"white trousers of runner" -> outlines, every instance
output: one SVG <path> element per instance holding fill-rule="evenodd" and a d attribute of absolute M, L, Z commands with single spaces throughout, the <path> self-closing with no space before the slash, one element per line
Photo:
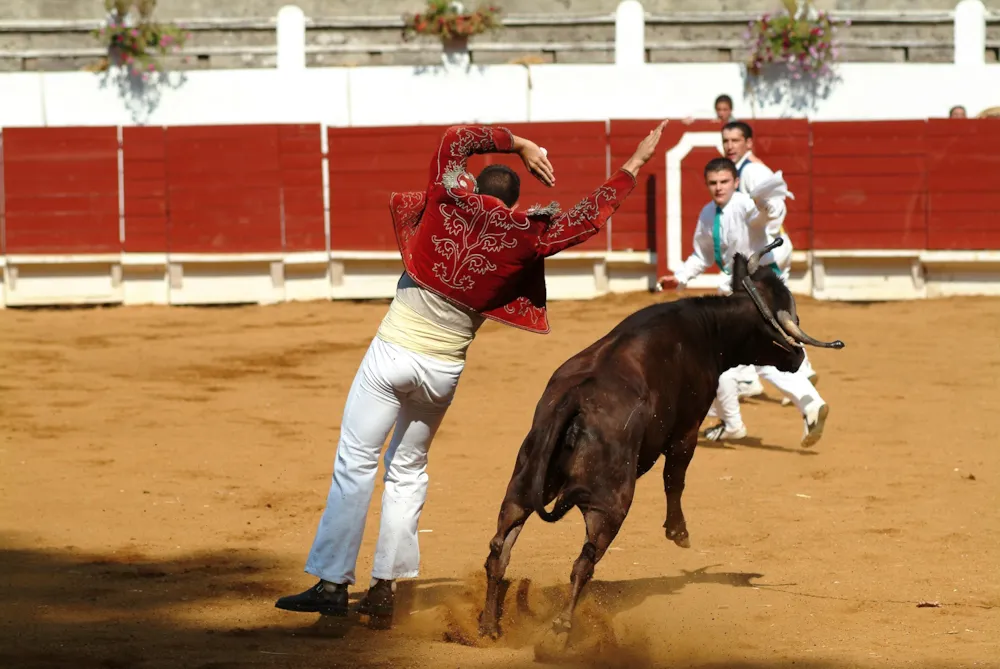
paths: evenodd
<path fill-rule="evenodd" d="M 415 353 L 375 337 L 366 352 L 350 389 L 344 409 L 329 495 L 305 567 L 305 572 L 332 583 L 355 583 L 355 572 L 368 510 L 374 489 L 379 457 L 390 430 L 396 426 L 384 457 L 385 471 L 380 524 L 372 572 L 372 578 L 390 580 L 416 577 L 419 569 L 418 520 L 426 499 L 428 477 L 426 471 L 430 444 L 454 395 L 465 362 L 450 362 Z"/>
<path fill-rule="evenodd" d="M 806 413 L 806 408 L 816 401 L 824 401 L 803 370 L 806 365 L 806 360 L 795 373 L 783 372 L 772 366 L 747 366 L 751 373 L 759 374 L 760 378 L 771 383 L 790 399 L 804 417 Z M 727 430 L 734 431 L 744 427 L 739 402 L 738 385 L 741 373 L 745 373 L 742 366 L 729 369 L 720 376 L 716 397 L 708 415 L 719 417 L 725 424 Z"/>
<path fill-rule="evenodd" d="M 744 427 L 739 404 L 738 383 L 752 383 L 758 376 L 771 383 L 790 399 L 799 411 L 805 416 L 805 408 L 815 401 L 823 400 L 809 379 L 815 372 L 809 360 L 807 352 L 803 349 L 804 359 L 799 369 L 792 373 L 782 372 L 771 366 L 740 365 L 725 371 L 720 377 L 716 398 L 709 411 L 708 416 L 721 418 L 729 431 L 734 431 Z M 784 268 L 779 278 L 786 284 L 790 273 L 790 250 L 786 262 L 779 262 Z M 726 276 L 718 289 L 719 294 L 727 295 L 731 293 L 731 277 Z M 786 247 L 791 247 L 786 240 Z"/>

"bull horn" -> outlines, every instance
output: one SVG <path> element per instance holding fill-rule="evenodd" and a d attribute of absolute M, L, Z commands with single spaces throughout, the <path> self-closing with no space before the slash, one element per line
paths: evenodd
<path fill-rule="evenodd" d="M 749 276 L 743 278 L 742 283 L 761 314 L 781 335 L 785 341 L 793 347 L 801 348 L 802 346 L 786 332 L 776 320 L 774 315 L 758 293 L 754 285 Z M 777 343 L 787 350 L 791 350 L 780 342 Z"/>
<path fill-rule="evenodd" d="M 758 269 L 761 257 L 779 246 L 783 245 L 783 238 L 779 236 L 773 241 L 762 249 L 752 254 L 747 265 L 747 273 L 752 276 L 756 271 Z"/>
<path fill-rule="evenodd" d="M 836 340 L 832 342 L 824 342 L 817 340 L 803 332 L 796 323 L 794 317 L 788 312 L 784 310 L 779 310 L 776 317 L 782 328 L 786 332 L 793 338 L 802 343 L 817 347 L 840 349 L 844 348 L 845 344 L 840 340 Z"/>

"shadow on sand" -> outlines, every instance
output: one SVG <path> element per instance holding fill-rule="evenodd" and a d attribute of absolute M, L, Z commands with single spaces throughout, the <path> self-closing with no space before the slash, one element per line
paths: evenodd
<path fill-rule="evenodd" d="M 419 579 L 399 584 L 396 627 L 388 631 L 370 631 L 353 616 L 343 619 L 294 614 L 273 609 L 274 599 L 290 592 L 288 582 L 274 575 L 288 573 L 287 560 L 255 551 L 223 550 L 155 560 L 136 554 L 87 555 L 68 547 L 64 550 L 42 550 L 15 546 L 12 536 L 0 534 L 0 667 L 99 669 L 235 669 L 245 667 L 338 667 L 396 669 L 411 667 L 543 667 L 513 650 L 530 644 L 568 594 L 567 586 L 534 586 L 528 581 L 514 582 L 505 600 L 506 636 L 497 642 L 482 642 L 476 633 L 476 620 L 485 590 L 483 580 Z M 609 618 L 639 606 L 649 597 L 673 594 L 692 584 L 715 584 L 726 587 L 753 587 L 759 573 L 715 572 L 707 567 L 678 575 L 618 581 L 593 581 L 580 606 L 580 634 L 603 645 L 586 656 L 574 656 L 562 664 L 577 667 L 651 667 L 666 666 L 629 645 L 615 645 Z M 734 669 L 835 669 L 834 665 L 800 660 L 795 662 L 694 664 L 671 662 L 670 666 L 730 667 Z"/>

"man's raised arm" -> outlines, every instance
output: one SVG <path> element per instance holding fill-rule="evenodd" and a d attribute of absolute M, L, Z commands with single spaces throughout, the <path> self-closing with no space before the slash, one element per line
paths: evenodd
<path fill-rule="evenodd" d="M 636 184 L 636 178 L 642 166 L 651 159 L 667 121 L 663 121 L 642 140 L 632 157 L 599 188 L 579 202 L 573 208 L 553 219 L 539 239 L 539 254 L 545 258 L 585 241 L 598 232 L 631 192 Z"/>
<path fill-rule="evenodd" d="M 438 149 L 430 164 L 430 179 L 432 183 L 442 183 L 447 175 L 457 176 L 467 171 L 467 160 L 472 155 L 490 153 L 518 153 L 527 168 L 547 186 L 552 186 L 554 182 L 551 165 L 539 147 L 530 141 L 515 135 L 506 128 L 499 126 L 475 125 L 457 125 L 447 128 L 441 139 Z"/>

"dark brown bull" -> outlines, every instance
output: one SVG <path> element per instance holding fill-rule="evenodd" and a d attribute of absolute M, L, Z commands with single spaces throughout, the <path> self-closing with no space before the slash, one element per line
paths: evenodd
<path fill-rule="evenodd" d="M 579 507 L 585 519 L 587 539 L 571 573 L 572 588 L 569 602 L 552 624 L 557 643 L 565 646 L 579 595 L 623 523 L 632 502 L 636 480 L 651 469 L 661 454 L 665 456 L 663 476 L 666 499 L 666 537 L 685 549 L 691 545 L 681 505 L 686 471 L 695 450 L 699 428 L 716 394 L 719 378 L 724 371 L 741 364 L 772 365 L 785 372 L 795 372 L 803 361 L 802 344 L 839 349 L 845 345 L 840 341 L 824 343 L 807 336 L 799 327 L 794 298 L 772 270 L 759 266 L 760 257 L 783 242 L 780 238 L 748 259 L 736 253 L 733 265 L 733 295 L 696 297 L 649 306 L 627 317 L 608 334 L 564 363 L 552 376 L 537 405 L 530 431 L 522 443 L 498 518 L 498 528 L 486 562 L 487 590 L 485 607 L 480 617 L 480 634 L 499 637 L 500 588 L 517 536 L 532 512 L 548 522 L 558 522 L 572 507 Z M 544 508 L 555 499 L 552 512 Z"/>

